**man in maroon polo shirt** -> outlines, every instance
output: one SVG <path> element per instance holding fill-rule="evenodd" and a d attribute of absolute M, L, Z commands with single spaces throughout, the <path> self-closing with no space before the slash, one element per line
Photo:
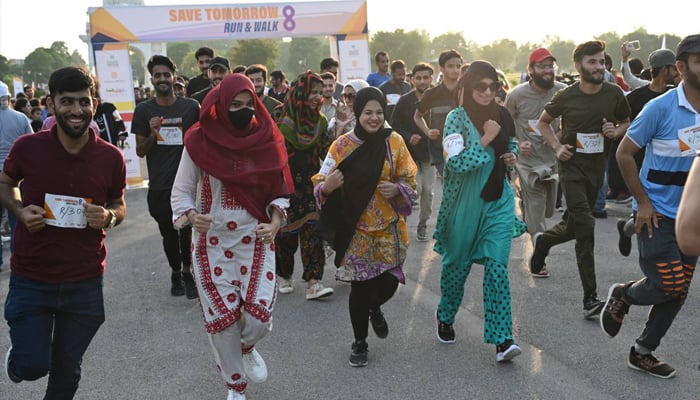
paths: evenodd
<path fill-rule="evenodd" d="M 32 381 L 49 375 L 45 399 L 72 399 L 79 385 L 82 357 L 104 319 L 102 280 L 107 252 L 104 244 L 105 232 L 123 220 L 126 210 L 124 191 L 126 183 L 124 158 L 118 148 L 100 139 L 89 127 L 94 111 L 94 81 L 85 69 L 69 67 L 54 71 L 49 80 L 50 96 L 47 101 L 54 109 L 57 124 L 51 129 L 24 136 L 16 141 L 5 161 L 0 178 L 0 200 L 18 219 L 15 235 L 15 245 L 11 260 L 11 276 L 5 309 L 12 345 L 5 356 L 5 371 L 13 382 Z M 19 181 L 23 181 L 23 194 L 18 189 Z"/>

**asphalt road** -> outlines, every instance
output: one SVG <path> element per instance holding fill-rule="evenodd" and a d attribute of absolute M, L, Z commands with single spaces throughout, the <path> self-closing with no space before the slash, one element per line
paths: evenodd
<path fill-rule="evenodd" d="M 467 282 L 467 292 L 456 322 L 457 342 L 448 346 L 436 341 L 434 316 L 439 297 L 440 258 L 432 251 L 432 243 L 415 243 L 416 215 L 408 217 L 412 240 L 405 268 L 408 281 L 383 308 L 390 327 L 389 338 L 381 340 L 369 333 L 369 366 L 357 369 L 347 366 L 352 334 L 347 307 L 349 285 L 334 280 L 334 267 L 329 263 L 323 283 L 335 289 L 335 295 L 320 301 L 305 301 L 298 259 L 294 293 L 279 296 L 275 307 L 273 332 L 257 346 L 269 368 L 269 381 L 248 386 L 247 399 L 411 399 L 579 399 L 700 399 L 700 297 L 695 283 L 684 307 L 656 354 L 678 369 L 673 380 L 658 379 L 628 368 L 625 361 L 631 345 L 642 329 L 648 307 L 632 307 L 617 338 L 608 339 L 596 323 L 582 319 L 582 292 L 575 262 L 573 242 L 553 248 L 547 261 L 551 279 L 532 279 L 527 272 L 527 261 L 532 251 L 528 234 L 513 240 L 510 269 L 515 340 L 523 347 L 523 354 L 510 363 L 496 364 L 494 346 L 483 344 L 482 268 L 475 265 Z M 144 189 L 134 189 L 127 192 L 128 216 L 124 223 L 107 234 L 109 253 L 104 288 L 107 319 L 84 357 L 83 376 L 76 400 L 125 399 L 213 400 L 226 398 L 226 390 L 216 369 L 204 329 L 198 301 L 169 295 L 169 271 L 156 225 L 147 213 Z M 629 214 L 629 205 L 608 204 L 609 219 L 597 220 L 596 233 L 597 282 L 602 299 L 611 283 L 640 278 L 635 244 L 631 257 L 621 257 L 617 250 L 616 218 Z M 0 375 L 0 400 L 42 399 L 47 379 L 12 384 L 4 375 Z M 3 356 L 9 343 L 7 325 L 0 323 L 0 351 Z M 7 267 L 0 274 L 0 300 L 6 298 L 9 275 Z M 441 193 L 438 188 L 435 199 L 435 211 L 428 228 L 431 234 Z M 555 222 L 562 214 L 556 213 L 551 222 Z"/>

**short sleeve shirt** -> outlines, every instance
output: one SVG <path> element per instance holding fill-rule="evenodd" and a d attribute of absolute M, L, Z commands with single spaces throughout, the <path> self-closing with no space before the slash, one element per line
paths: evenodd
<path fill-rule="evenodd" d="M 670 218 L 675 220 L 683 190 L 695 153 L 691 151 L 685 151 L 679 140 L 679 133 L 691 127 L 700 127 L 700 115 L 688 102 L 683 93 L 683 83 L 677 89 L 673 89 L 658 97 L 649 101 L 632 123 L 629 128 L 626 135 L 640 148 L 647 146 L 639 177 L 642 185 L 656 211 Z M 632 207 L 637 210 L 637 204 L 635 200 Z"/>
<path fill-rule="evenodd" d="M 615 123 L 630 117 L 630 107 L 622 91 L 618 86 L 604 81 L 600 90 L 594 94 L 586 94 L 580 90 L 580 83 L 573 84 L 556 93 L 545 107 L 545 111 L 553 118 L 561 117 L 562 123 L 562 144 L 567 144 L 573 147 L 573 157 L 565 162 L 560 162 L 560 175 L 562 180 L 597 177 L 593 182 L 597 181 L 600 175 L 604 172 L 611 140 L 604 137 L 604 148 L 602 152 L 590 154 L 576 151 L 579 134 L 602 134 L 602 126 L 605 120 Z"/>
<path fill-rule="evenodd" d="M 16 142 L 5 161 L 4 173 L 17 182 L 23 179 L 23 207 L 31 204 L 43 207 L 47 194 L 78 197 L 89 200 L 94 204 L 105 206 L 108 201 L 119 198 L 123 195 L 126 185 L 126 170 L 123 155 L 118 148 L 98 138 L 91 129 L 90 139 L 77 155 L 69 154 L 58 140 L 56 125 L 50 131 L 46 130 L 30 135 L 23 135 Z M 26 278 L 49 283 L 72 282 L 100 277 L 104 270 L 107 251 L 104 245 L 105 232 L 101 229 L 85 228 L 62 228 L 46 225 L 41 231 L 30 233 L 23 224 L 18 223 L 15 230 L 14 250 L 11 261 L 12 273 Z"/>
<path fill-rule="evenodd" d="M 199 119 L 199 104 L 194 99 L 178 96 L 174 104 L 170 106 L 161 106 L 153 99 L 139 103 L 134 111 L 131 128 L 133 134 L 144 137 L 150 136 L 150 118 L 159 116 L 163 118 L 158 140 L 146 155 L 149 179 L 149 188 L 155 190 L 171 190 L 179 164 L 184 146 L 184 137 L 187 131 Z"/>

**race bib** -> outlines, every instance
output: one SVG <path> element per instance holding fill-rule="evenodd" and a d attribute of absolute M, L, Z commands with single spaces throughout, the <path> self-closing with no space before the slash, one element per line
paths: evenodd
<path fill-rule="evenodd" d="M 602 153 L 604 150 L 604 136 L 600 133 L 577 133 L 576 148 L 577 153 L 589 154 L 593 154 Z"/>
<path fill-rule="evenodd" d="M 398 102 L 401 96 L 398 94 L 389 94 L 387 95 L 386 96 L 388 105 L 396 105 Z"/>
<path fill-rule="evenodd" d="M 445 159 L 448 160 L 462 152 L 465 148 L 463 136 L 459 133 L 453 133 L 446 136 L 443 140 L 443 147 Z"/>
<path fill-rule="evenodd" d="M 336 162 L 332 157 L 330 153 L 328 153 L 323 163 L 319 172 L 321 174 L 325 176 L 328 176 L 333 169 L 335 168 L 336 164 Z"/>
<path fill-rule="evenodd" d="M 91 203 L 90 199 L 61 195 L 57 195 L 46 193 L 45 196 L 44 208 L 46 212 L 44 220 L 47 225 L 63 228 L 84 228 L 88 225 L 85 213 L 85 204 Z"/>
<path fill-rule="evenodd" d="M 158 133 L 157 139 L 157 143 L 161 145 L 183 145 L 183 136 L 181 127 L 177 126 L 171 126 L 167 127 L 161 127 Z"/>
<path fill-rule="evenodd" d="M 682 157 L 683 156 L 694 156 L 697 150 L 700 150 L 700 125 L 693 126 L 678 130 L 678 138 Z"/>
<path fill-rule="evenodd" d="M 527 130 L 530 135 L 537 136 L 542 136 L 541 131 L 537 128 L 537 124 L 538 120 L 528 120 L 528 130 Z"/>

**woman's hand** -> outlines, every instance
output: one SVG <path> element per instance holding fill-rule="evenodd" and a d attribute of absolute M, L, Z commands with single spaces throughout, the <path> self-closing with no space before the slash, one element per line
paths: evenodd
<path fill-rule="evenodd" d="M 503 161 L 506 166 L 511 167 L 515 165 L 517 160 L 517 156 L 513 153 L 512 152 L 508 152 L 501 155 L 500 157 Z"/>
<path fill-rule="evenodd" d="M 211 224 L 214 220 L 212 216 L 208 214 L 191 213 L 188 216 L 191 224 L 196 231 L 200 233 L 206 233 L 210 228 Z"/>
<path fill-rule="evenodd" d="M 484 147 L 488 146 L 495 138 L 500 132 L 501 127 L 496 121 L 492 120 L 487 120 L 484 124 L 483 128 L 484 134 L 481 141 Z"/>
<path fill-rule="evenodd" d="M 326 196 L 330 195 L 334 191 L 338 188 L 341 187 L 344 181 L 344 177 L 342 171 L 336 169 L 327 176 L 323 184 L 322 192 Z"/>
<path fill-rule="evenodd" d="M 399 194 L 398 185 L 389 181 L 380 181 L 377 188 L 382 196 L 387 199 L 390 199 L 394 197 Z"/>
<path fill-rule="evenodd" d="M 271 223 L 261 223 L 257 225 L 256 230 L 256 234 L 258 239 L 267 244 L 271 243 L 275 240 L 276 235 L 280 228 L 280 223 L 274 219 Z"/>

